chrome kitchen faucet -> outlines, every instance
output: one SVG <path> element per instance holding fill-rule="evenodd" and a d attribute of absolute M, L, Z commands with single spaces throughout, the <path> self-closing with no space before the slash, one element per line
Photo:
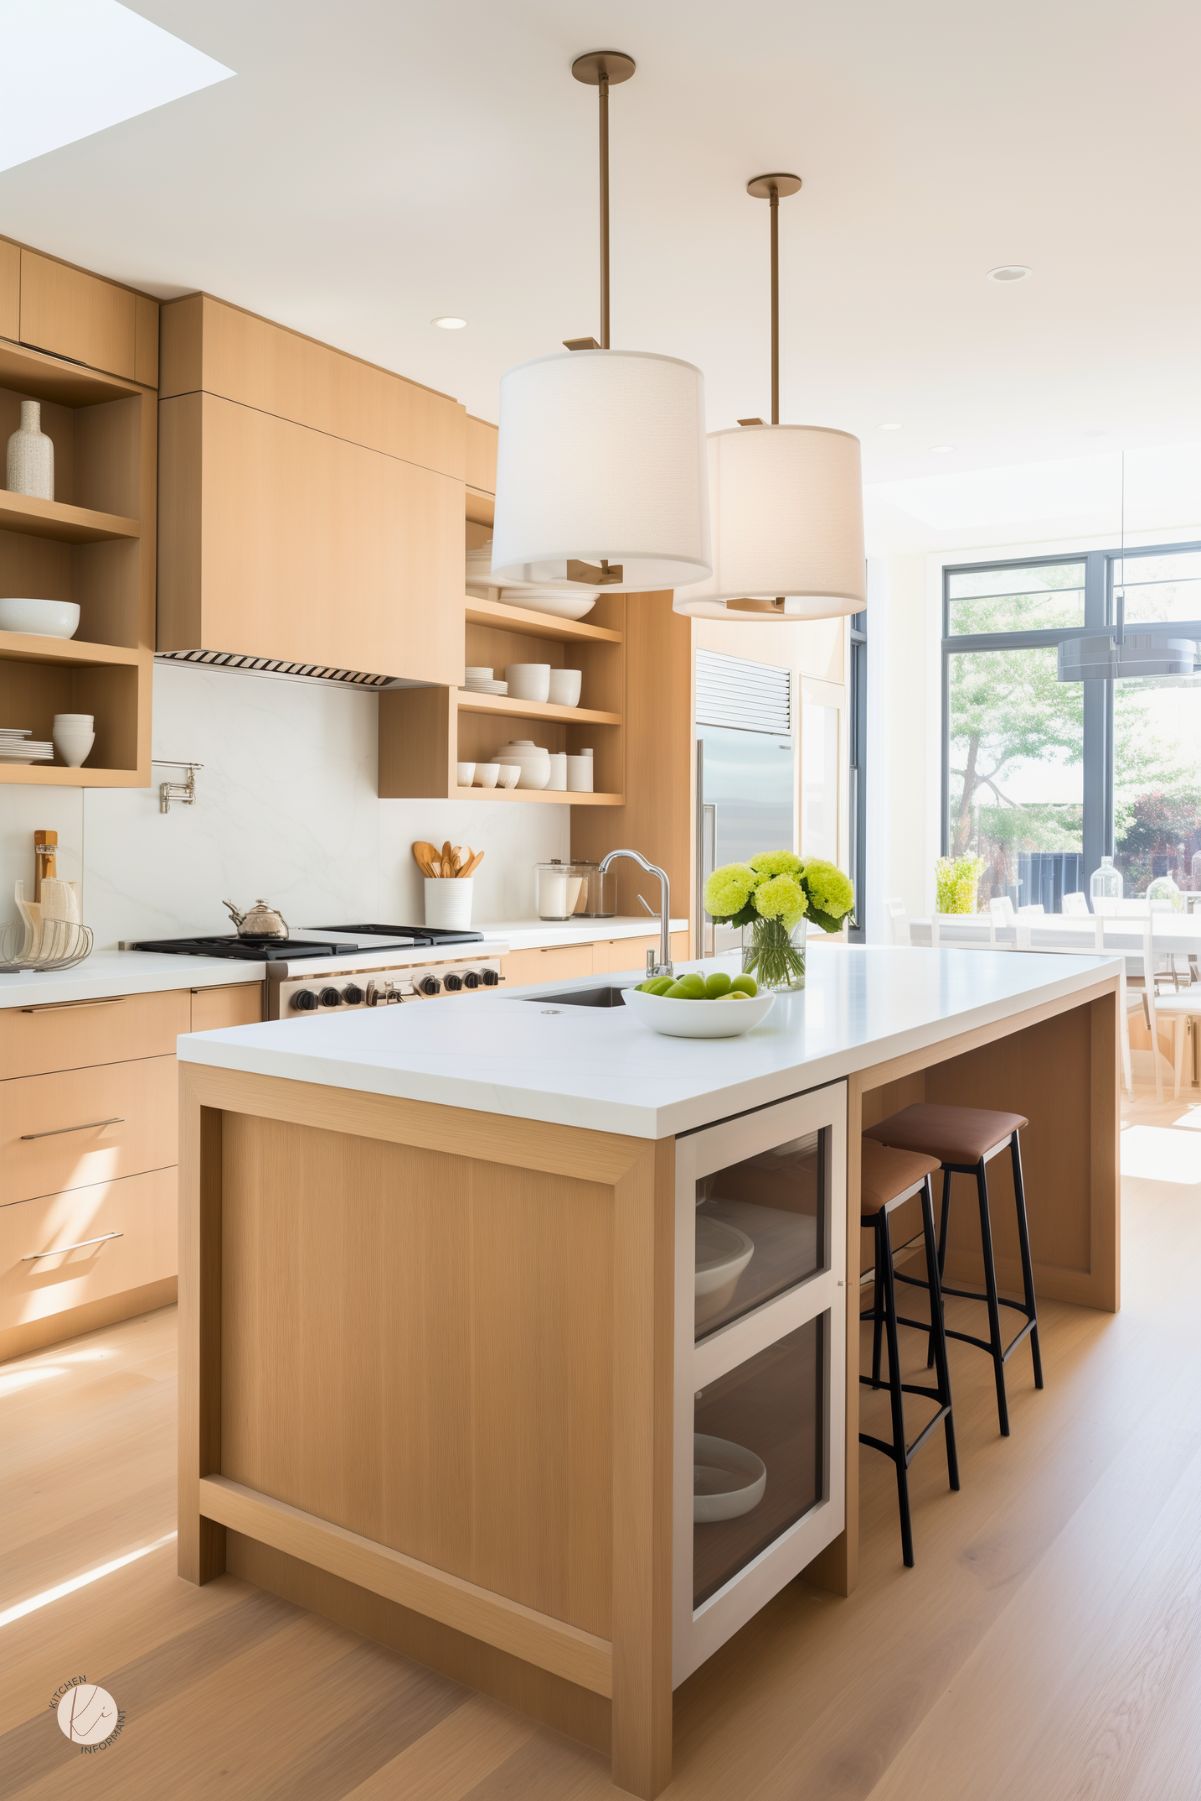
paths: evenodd
<path fill-rule="evenodd" d="M 670 948 L 670 884 L 668 875 L 662 867 L 652 864 L 638 851 L 626 848 L 611 850 L 599 864 L 599 875 L 603 877 L 616 860 L 623 858 L 632 860 L 645 872 L 658 878 L 660 885 L 660 945 L 657 959 L 653 948 L 647 951 L 647 978 L 674 974 Z"/>

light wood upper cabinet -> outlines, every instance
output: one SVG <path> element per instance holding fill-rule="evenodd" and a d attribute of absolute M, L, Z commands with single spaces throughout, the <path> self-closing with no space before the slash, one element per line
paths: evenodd
<path fill-rule="evenodd" d="M 443 684 L 459 683 L 463 665 L 463 481 L 206 392 L 178 395 L 160 403 L 160 565 L 159 648 L 219 650 Z"/>
<path fill-rule="evenodd" d="M 19 338 L 23 343 L 152 387 L 157 377 L 157 303 L 128 289 L 24 247 L 20 253 Z"/>
<path fill-rule="evenodd" d="M 20 294 L 20 247 L 10 240 L 0 239 L 0 337 L 16 341 L 20 334 L 19 298 Z"/>
<path fill-rule="evenodd" d="M 464 473 L 467 421 L 464 407 L 452 398 L 217 299 L 199 292 L 164 306 L 161 399 L 202 390 L 462 480 Z"/>

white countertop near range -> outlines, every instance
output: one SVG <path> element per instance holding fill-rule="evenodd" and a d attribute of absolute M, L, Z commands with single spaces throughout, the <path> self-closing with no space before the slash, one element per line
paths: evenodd
<path fill-rule="evenodd" d="M 237 1028 L 181 1037 L 180 1059 L 233 1070 L 648 1138 L 667 1137 L 794 1094 L 1072 993 L 1120 971 L 1117 959 L 967 950 L 811 945 L 807 989 L 779 998 L 767 1020 L 740 1039 L 676 1040 L 647 1031 L 625 1007 L 540 1009 L 537 996 L 597 985 L 598 978 L 475 998 Z M 733 957 L 689 967 L 731 967 Z"/>
<path fill-rule="evenodd" d="M 511 951 L 577 945 L 618 939 L 657 936 L 659 929 L 658 918 L 646 915 L 602 918 L 576 918 L 562 922 L 536 920 L 489 921 L 477 927 L 490 939 L 503 939 Z M 669 925 L 672 933 L 688 930 L 688 920 L 673 918 Z"/>
<path fill-rule="evenodd" d="M 55 1004 L 185 988 L 201 988 L 262 981 L 266 967 L 263 962 L 133 951 L 96 951 L 82 963 L 66 970 L 0 974 L 0 1008 Z"/>

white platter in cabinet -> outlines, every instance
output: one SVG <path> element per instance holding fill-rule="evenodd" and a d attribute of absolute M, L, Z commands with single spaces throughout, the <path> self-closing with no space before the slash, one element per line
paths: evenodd
<path fill-rule="evenodd" d="M 845 1526 L 846 1089 L 837 1083 L 678 1138 L 676 1148 L 675 1355 L 673 1517 L 673 1685 L 678 1686 L 838 1536 Z M 822 1217 L 816 1270 L 809 1273 L 808 1251 L 803 1249 L 796 1282 L 697 1341 L 697 1187 L 707 1178 L 816 1135 L 821 1173 Z M 811 1364 L 819 1385 L 812 1394 L 815 1440 L 820 1440 L 820 1487 L 812 1503 L 796 1517 L 789 1517 L 790 1497 L 768 1451 L 761 1460 L 752 1445 L 738 1446 L 765 1464 L 764 1486 L 756 1503 L 724 1520 L 695 1523 L 693 1483 L 698 1393 L 727 1379 L 752 1381 L 747 1368 L 756 1358 L 787 1378 L 789 1354 L 784 1344 L 807 1329 L 814 1338 Z M 694 1577 L 705 1568 L 696 1551 L 696 1533 L 754 1532 L 759 1525 L 767 1540 L 696 1606 Z M 812 1220 L 799 1210 L 798 1246 L 812 1248 Z M 783 1405 L 801 1415 L 806 1395 L 783 1389 Z"/>

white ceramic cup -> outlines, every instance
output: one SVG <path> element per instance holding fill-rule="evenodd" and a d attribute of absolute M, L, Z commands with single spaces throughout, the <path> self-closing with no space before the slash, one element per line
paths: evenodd
<path fill-rule="evenodd" d="M 498 786 L 507 789 L 512 789 L 517 786 L 522 773 L 520 765 L 507 763 L 498 763 Z"/>
<path fill-rule="evenodd" d="M 548 784 L 549 789 L 556 791 L 565 791 L 567 786 L 567 756 L 565 752 L 550 753 L 550 776 Z"/>
<path fill-rule="evenodd" d="M 594 786 L 592 754 L 584 753 L 579 755 L 568 755 L 566 759 L 567 767 L 567 790 L 575 792 L 592 792 Z"/>
<path fill-rule="evenodd" d="M 94 717 L 86 714 L 70 715 L 62 714 L 54 716 L 52 727 L 52 739 L 55 749 L 63 764 L 69 767 L 82 766 L 95 744 Z"/>
<path fill-rule="evenodd" d="M 575 669 L 551 669 L 549 681 L 549 699 L 552 703 L 569 707 L 576 707 L 580 701 L 582 681 L 582 671 Z"/>
<path fill-rule="evenodd" d="M 473 785 L 476 767 L 475 761 L 457 762 L 456 770 L 457 776 L 457 782 L 460 787 L 469 787 Z"/>
<path fill-rule="evenodd" d="M 508 684 L 509 696 L 539 704 L 545 703 L 549 696 L 551 669 L 550 664 L 512 664 L 505 669 L 505 678 Z"/>
<path fill-rule="evenodd" d="M 424 878 L 425 904 L 425 924 L 429 927 L 450 930 L 468 928 L 471 919 L 474 877 Z"/>
<path fill-rule="evenodd" d="M 476 763 L 475 768 L 475 784 L 485 789 L 494 789 L 497 785 L 501 765 L 495 762 L 488 763 Z"/>

